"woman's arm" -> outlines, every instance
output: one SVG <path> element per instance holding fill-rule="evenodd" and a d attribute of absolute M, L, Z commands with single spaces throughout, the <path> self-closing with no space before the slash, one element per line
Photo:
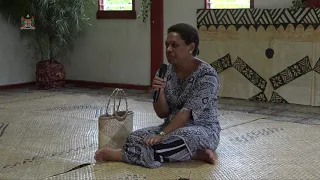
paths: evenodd
<path fill-rule="evenodd" d="M 184 127 L 187 122 L 191 119 L 191 111 L 186 109 L 182 109 L 184 110 L 178 112 L 171 121 L 168 125 L 163 131 L 165 134 L 169 134 L 175 130 L 179 128 L 180 128 Z"/>
<path fill-rule="evenodd" d="M 164 90 L 162 87 L 160 90 L 158 101 L 155 103 L 153 103 L 153 106 L 156 113 L 159 118 L 165 118 L 169 116 L 169 108 L 165 97 Z"/>
<path fill-rule="evenodd" d="M 146 145 L 152 146 L 161 142 L 163 137 L 168 134 L 175 130 L 176 129 L 180 128 L 185 126 L 185 125 L 188 121 L 189 120 L 191 115 L 191 111 L 189 110 L 185 110 L 183 109 L 182 111 L 178 112 L 174 118 L 165 129 L 159 134 L 161 135 L 153 136 L 147 136 L 147 137 L 144 142 L 146 143 Z M 165 133 L 163 134 L 161 134 L 161 133 Z"/>
<path fill-rule="evenodd" d="M 191 119 L 195 120 L 193 121 L 198 121 L 200 117 L 205 110 L 210 104 L 212 100 L 217 98 L 217 96 L 219 88 L 219 82 L 217 76 L 214 74 L 209 74 L 202 76 L 194 86 L 194 89 L 192 90 L 192 94 L 185 103 L 182 109 L 176 114 L 172 120 L 168 125 L 163 131 L 163 133 L 168 134 L 177 129 L 180 128 L 184 127 L 187 122 Z M 211 108 L 215 108 L 213 107 L 208 107 Z"/>
<path fill-rule="evenodd" d="M 185 103 L 182 109 L 175 115 L 171 121 L 163 130 L 158 136 L 150 137 L 148 136 L 145 140 L 146 144 L 151 146 L 161 142 L 161 141 L 164 136 L 169 134 L 177 129 L 184 127 L 189 120 L 192 119 L 195 121 L 203 120 L 202 114 L 206 108 L 212 108 L 208 107 L 213 99 L 217 99 L 217 95 L 219 90 L 219 83 L 218 76 L 214 73 L 210 73 L 204 75 L 195 85 L 192 94 Z M 160 96 L 159 98 L 159 104 L 160 102 Z M 211 107 L 214 108 L 216 107 Z"/>

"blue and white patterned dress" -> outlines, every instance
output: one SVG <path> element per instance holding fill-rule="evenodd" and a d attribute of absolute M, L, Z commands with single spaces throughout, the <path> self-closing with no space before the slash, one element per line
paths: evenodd
<path fill-rule="evenodd" d="M 184 80 L 180 80 L 174 70 L 172 65 L 168 65 L 168 69 L 166 75 L 165 97 L 169 106 L 170 114 L 162 125 L 154 127 L 150 127 L 138 130 L 134 132 L 128 137 L 123 149 L 124 153 L 123 157 L 125 162 L 151 168 L 156 168 L 161 166 L 163 162 L 176 161 L 184 161 L 189 160 L 200 150 L 209 149 L 215 151 L 219 143 L 221 130 L 218 118 L 218 104 L 219 80 L 218 74 L 210 64 L 209 64 L 200 60 L 202 62 L 195 71 Z M 149 135 L 158 135 L 161 130 L 169 123 L 176 113 L 185 110 L 191 110 L 192 114 L 192 118 L 187 123 L 185 127 L 177 129 L 164 138 L 162 143 L 151 147 L 144 144 L 145 137 Z"/>

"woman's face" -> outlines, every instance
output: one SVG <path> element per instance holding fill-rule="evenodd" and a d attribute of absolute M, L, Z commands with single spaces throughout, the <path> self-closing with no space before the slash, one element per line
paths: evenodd
<path fill-rule="evenodd" d="M 166 50 L 166 55 L 167 59 L 170 64 L 179 64 L 183 62 L 184 60 L 193 56 L 192 51 L 193 53 L 194 47 L 194 43 L 189 44 L 191 45 L 186 45 L 185 41 L 182 39 L 181 38 L 179 34 L 174 32 L 172 32 L 168 34 L 165 42 Z"/>

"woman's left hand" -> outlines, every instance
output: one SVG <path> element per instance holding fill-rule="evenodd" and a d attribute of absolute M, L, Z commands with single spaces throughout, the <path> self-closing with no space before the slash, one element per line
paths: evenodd
<path fill-rule="evenodd" d="M 163 137 L 158 135 L 156 136 L 148 136 L 144 141 L 148 146 L 152 146 L 160 143 L 161 142 Z"/>

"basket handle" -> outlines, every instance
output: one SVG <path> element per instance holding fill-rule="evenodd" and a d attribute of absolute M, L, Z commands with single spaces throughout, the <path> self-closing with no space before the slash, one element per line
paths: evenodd
<path fill-rule="evenodd" d="M 128 104 L 125 92 L 122 89 L 116 88 L 112 93 L 110 97 L 108 102 L 106 111 L 108 111 L 111 99 L 113 98 L 113 115 L 115 115 L 115 116 L 118 121 L 122 121 L 125 120 L 128 114 Z M 126 110 L 124 115 L 123 116 L 119 116 L 117 113 L 119 110 L 122 98 L 121 95 L 119 99 L 119 103 L 116 111 L 116 100 L 118 96 L 119 91 L 121 93 L 122 93 L 124 99 L 126 104 Z"/>

